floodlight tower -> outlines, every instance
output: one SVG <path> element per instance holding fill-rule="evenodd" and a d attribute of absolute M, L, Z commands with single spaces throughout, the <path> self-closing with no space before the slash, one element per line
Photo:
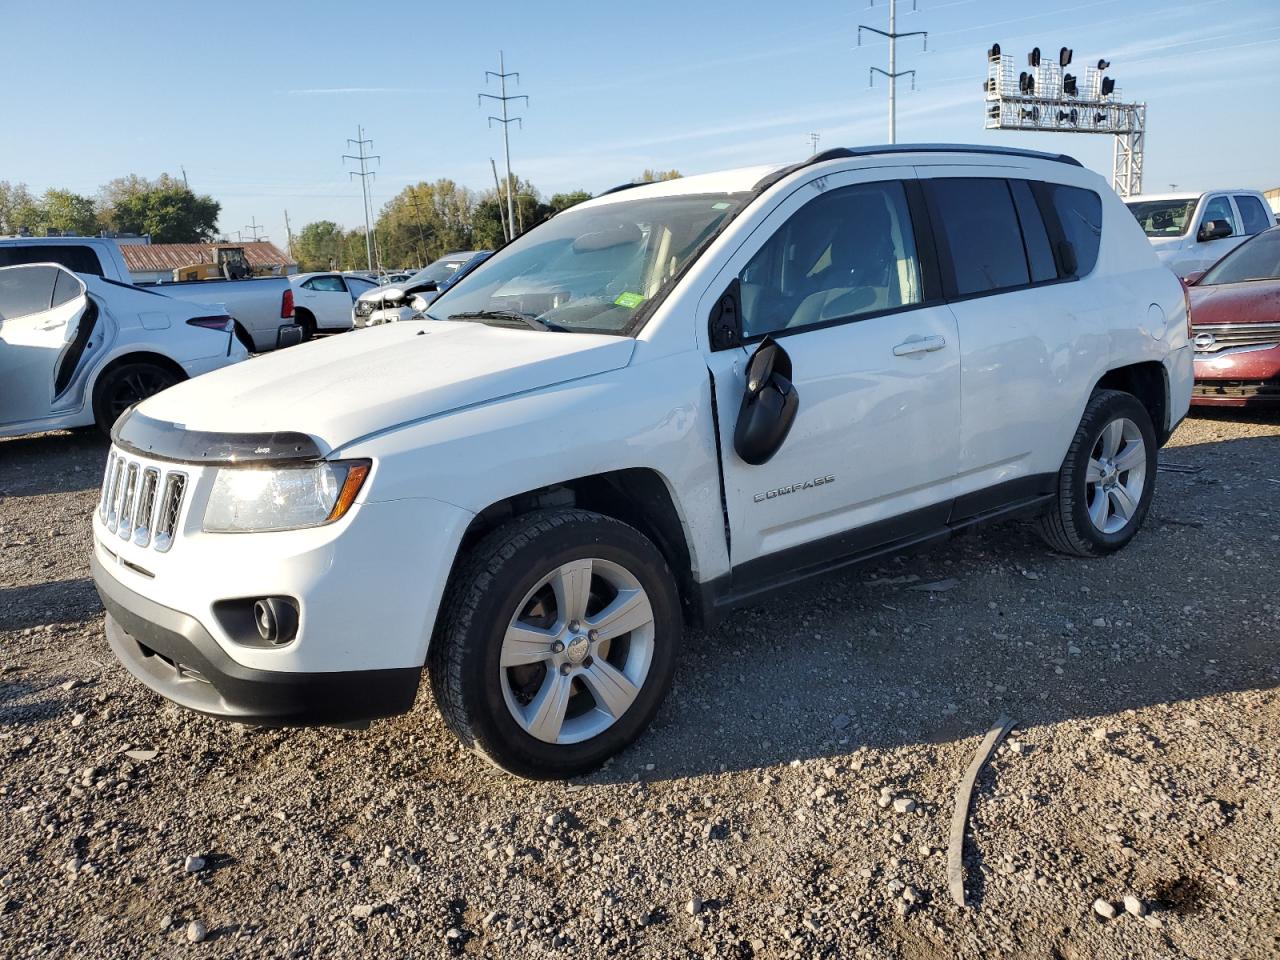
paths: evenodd
<path fill-rule="evenodd" d="M 896 81 L 898 77 L 910 75 L 912 79 L 912 90 L 915 86 L 915 69 L 896 71 L 896 41 L 900 38 L 919 36 L 923 37 L 923 50 L 927 51 L 927 31 L 896 32 L 896 0 L 889 0 L 888 32 L 873 27 L 859 24 L 857 31 L 858 46 L 861 46 L 861 32 L 866 30 L 884 37 L 888 39 L 888 71 L 877 67 L 871 67 L 869 71 L 869 85 L 874 86 L 874 74 L 879 73 L 888 79 L 889 143 L 896 143 Z M 911 8 L 916 11 L 915 0 Z M 874 7 L 874 0 L 869 4 Z"/>
<path fill-rule="evenodd" d="M 1065 71 L 1074 58 L 1071 48 L 1061 47 L 1056 63 L 1041 56 L 1040 47 L 1033 48 L 1026 59 L 1028 69 L 1015 73 L 1013 56 L 1001 52 L 1000 44 L 993 44 L 987 54 L 987 77 L 984 84 L 986 106 L 985 129 L 1026 130 L 1114 135 L 1112 186 L 1122 198 L 1141 193 L 1146 119 L 1146 102 L 1125 101 L 1109 75 L 1110 61 L 1102 59 L 1085 69 L 1083 78 Z"/>

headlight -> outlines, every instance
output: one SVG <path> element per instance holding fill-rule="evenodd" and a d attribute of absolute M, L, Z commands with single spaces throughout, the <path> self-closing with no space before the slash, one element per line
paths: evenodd
<path fill-rule="evenodd" d="M 317 526 L 337 521 L 349 510 L 370 470 L 370 460 L 318 462 L 304 466 L 273 469 L 237 467 L 219 469 L 204 516 L 203 530 L 216 533 L 278 531 Z"/>
<path fill-rule="evenodd" d="M 410 303 L 411 308 L 416 312 L 420 313 L 425 311 L 428 307 L 429 303 L 425 298 L 420 295 L 415 295 L 412 299 Z"/>
<path fill-rule="evenodd" d="M 360 299 L 356 305 L 356 314 L 359 316 L 368 316 L 375 310 L 375 303 L 370 300 Z"/>

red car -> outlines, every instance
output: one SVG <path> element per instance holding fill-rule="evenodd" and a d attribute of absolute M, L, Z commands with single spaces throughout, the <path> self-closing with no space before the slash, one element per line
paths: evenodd
<path fill-rule="evenodd" d="M 1280 226 L 1262 232 L 1229 252 L 1201 275 L 1188 277 L 1195 364 L 1193 405 L 1245 407 L 1265 406 L 1280 407 Z"/>

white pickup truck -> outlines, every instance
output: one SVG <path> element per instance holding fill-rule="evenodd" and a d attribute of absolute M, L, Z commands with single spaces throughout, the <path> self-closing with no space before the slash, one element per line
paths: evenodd
<path fill-rule="evenodd" d="M 1263 194 L 1257 190 L 1237 189 L 1222 189 L 1201 193 L 1190 192 L 1135 196 L 1124 201 L 1148 237 L 1160 261 L 1182 278 L 1204 271 L 1248 238 L 1275 225 L 1275 220 Z"/>
<path fill-rule="evenodd" d="M 168 283 L 146 288 L 172 298 L 201 304 L 221 306 L 235 320 L 237 337 L 253 352 L 263 352 L 300 342 L 302 331 L 294 324 L 294 295 L 288 279 L 283 276 L 242 280 L 208 280 Z M 94 275 L 121 283 L 132 284 L 131 276 L 115 240 L 101 237 L 0 237 L 0 267 L 36 263 L 57 263 L 76 273 Z"/>

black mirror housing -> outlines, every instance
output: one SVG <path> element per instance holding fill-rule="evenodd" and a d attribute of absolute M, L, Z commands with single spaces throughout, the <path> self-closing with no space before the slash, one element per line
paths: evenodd
<path fill-rule="evenodd" d="M 747 383 L 734 432 L 734 449 L 742 460 L 751 465 L 763 465 L 776 454 L 792 428 L 798 411 L 799 399 L 791 379 L 791 361 L 783 348 L 767 337 L 749 360 L 747 371 Z"/>
<path fill-rule="evenodd" d="M 1225 220 L 1208 220 L 1202 225 L 1197 238 L 1199 242 L 1207 242 L 1232 236 L 1233 232 L 1230 223 Z"/>

